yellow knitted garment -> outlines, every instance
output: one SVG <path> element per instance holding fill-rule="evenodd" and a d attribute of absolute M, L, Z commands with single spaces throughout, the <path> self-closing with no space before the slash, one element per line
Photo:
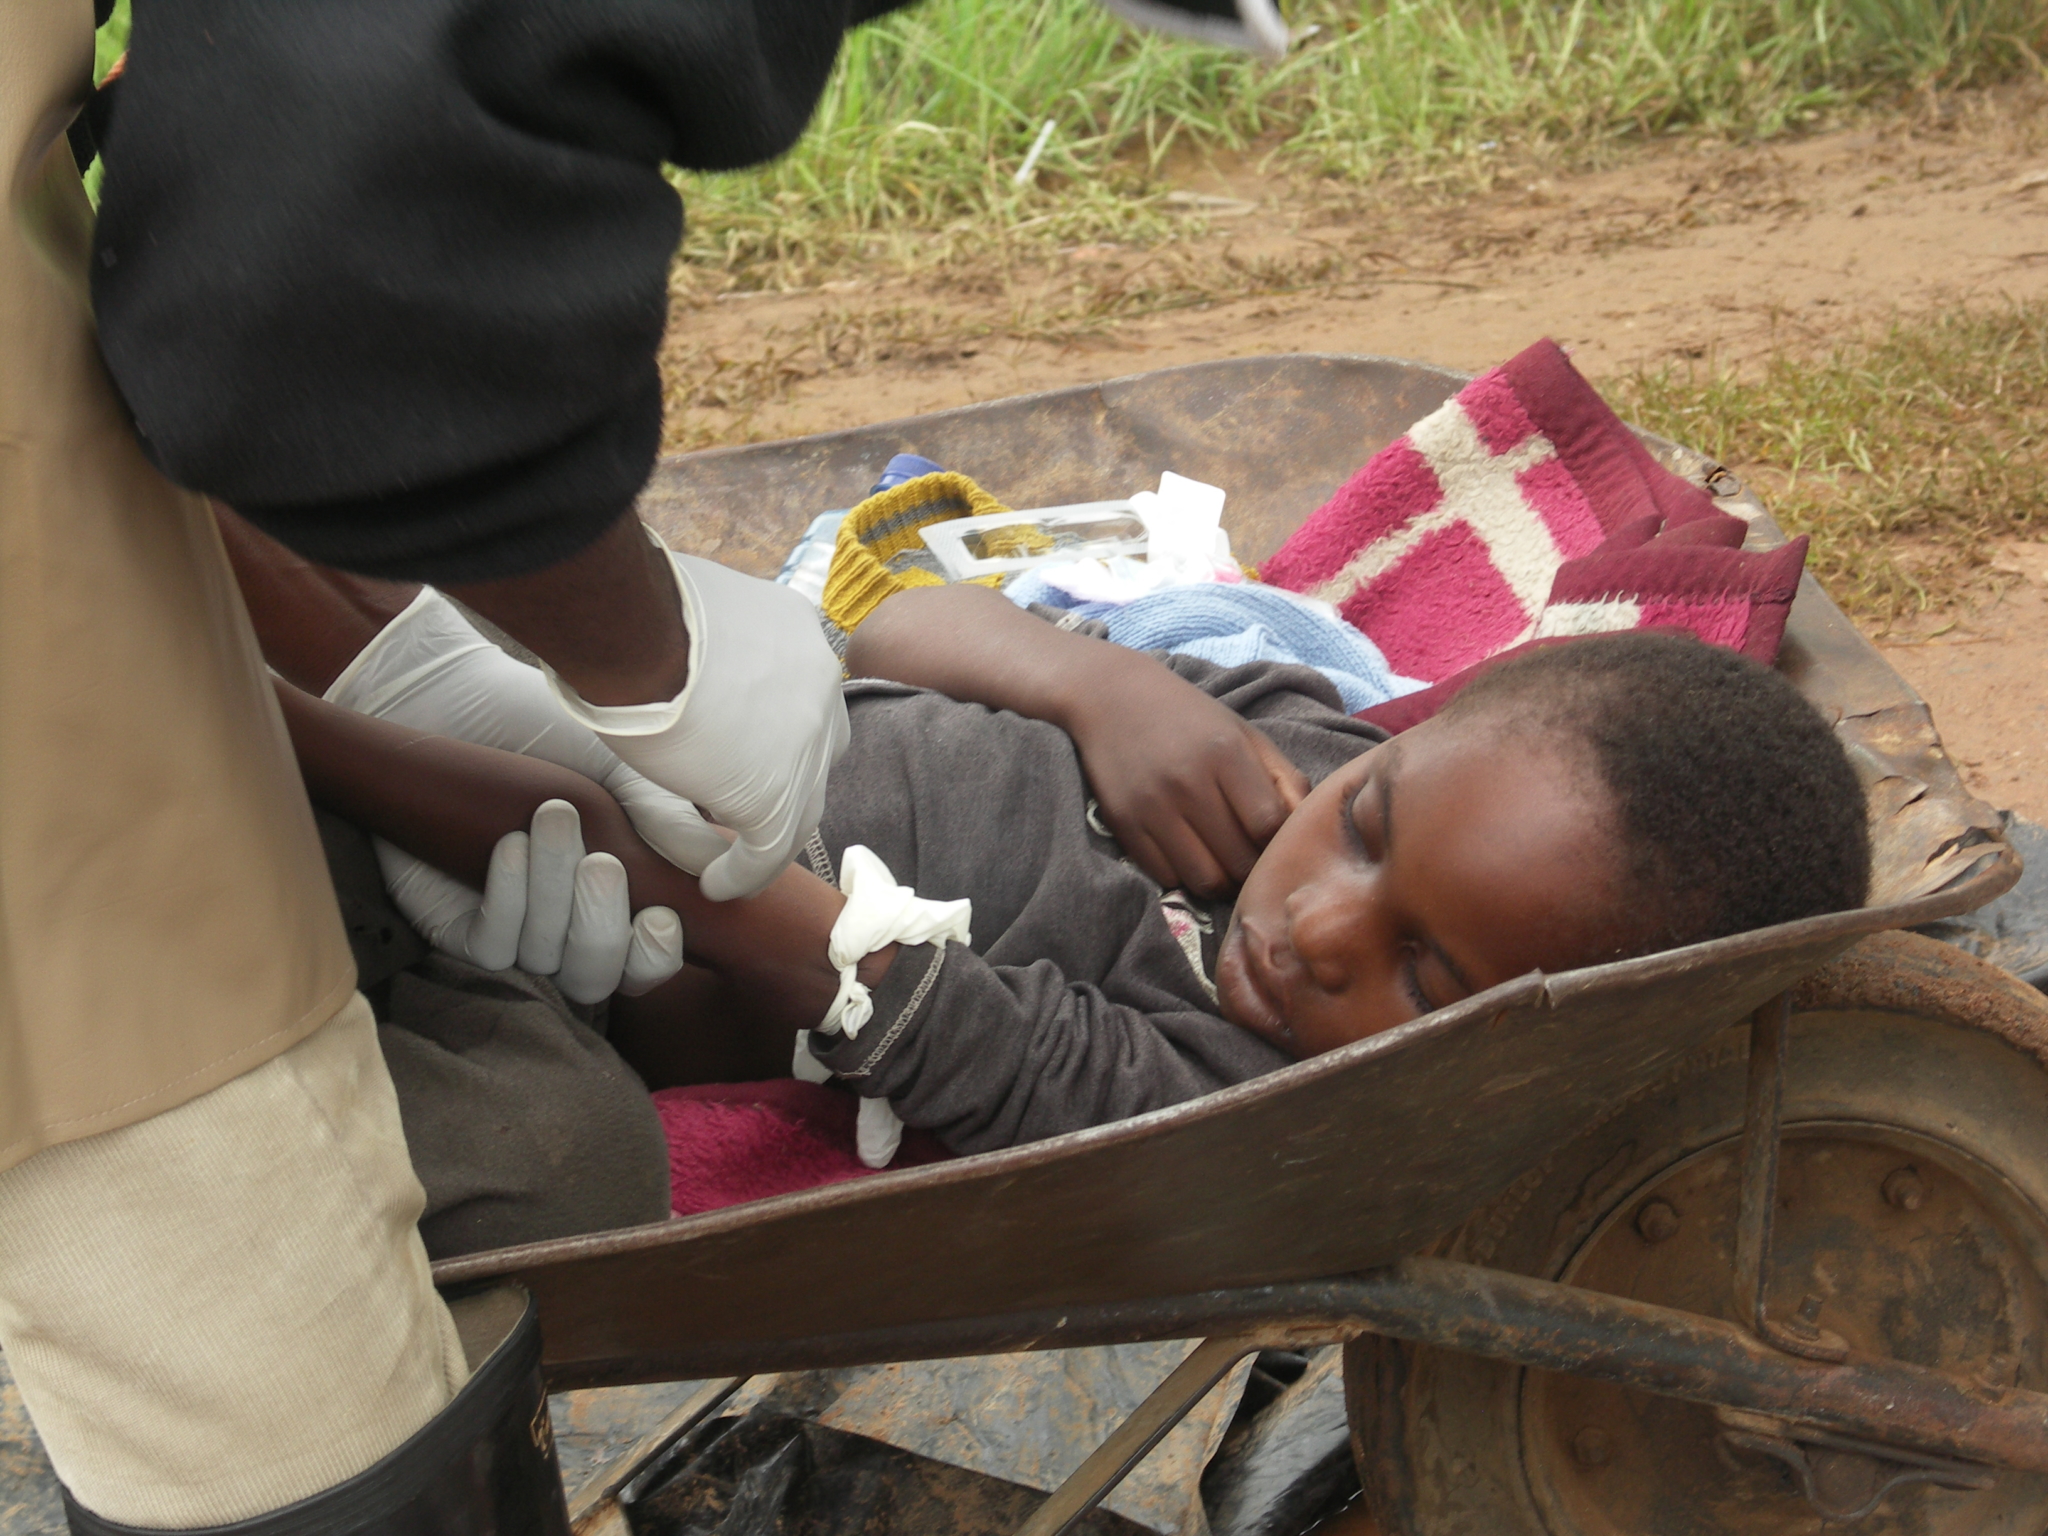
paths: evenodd
<path fill-rule="evenodd" d="M 850 635 L 885 597 L 908 588 L 947 584 L 942 576 L 913 566 L 890 569 L 894 557 L 925 548 L 919 530 L 939 521 L 1010 511 L 964 474 L 944 472 L 925 475 L 869 497 L 850 511 L 839 528 L 821 606 L 826 617 L 842 631 Z M 1001 577 L 976 578 L 977 584 L 998 585 Z"/>

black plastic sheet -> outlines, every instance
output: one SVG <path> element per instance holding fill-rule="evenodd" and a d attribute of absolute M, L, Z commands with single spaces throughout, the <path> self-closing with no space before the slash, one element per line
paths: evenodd
<path fill-rule="evenodd" d="M 2001 813 L 2007 839 L 2023 858 L 2026 867 L 2018 883 L 2002 897 L 1973 912 L 1931 924 L 1917 931 L 1951 944 L 2003 968 L 2036 988 L 2048 987 L 2048 830 L 2009 811 Z"/>
<path fill-rule="evenodd" d="M 629 1518 L 637 1536 L 940 1536 L 1007 1536 L 1024 1523 L 1044 1497 L 1043 1493 L 802 1419 L 763 1413 L 725 1422 L 690 1463 L 631 1508 Z M 1091 1536 L 1143 1536 L 1141 1526 L 1099 1509 L 1077 1528 Z"/>
<path fill-rule="evenodd" d="M 1298 1536 L 1355 1497 L 1359 1487 L 1352 1459 L 1342 1373 L 1342 1348 L 1333 1346 L 1315 1352 L 1298 1378 L 1260 1411 L 1235 1425 L 1202 1480 L 1212 1536 Z"/>

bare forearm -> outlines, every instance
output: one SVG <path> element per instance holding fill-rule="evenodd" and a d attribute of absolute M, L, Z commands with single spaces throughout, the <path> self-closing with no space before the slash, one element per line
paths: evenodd
<path fill-rule="evenodd" d="M 521 578 L 450 586 L 447 590 L 542 657 L 588 701 L 606 706 L 673 699 L 688 679 L 689 642 L 667 556 L 646 538 L 637 519 L 629 513 L 591 546 L 553 567 Z M 308 561 L 218 505 L 216 519 L 266 658 L 279 673 L 308 692 L 323 694 L 355 656 L 418 595 L 419 585 L 360 577 Z"/>
<path fill-rule="evenodd" d="M 216 502 L 216 522 L 266 660 L 280 674 L 312 694 L 324 694 L 353 658 L 394 618 L 412 602 L 420 586 L 360 577 L 306 560 Z"/>
<path fill-rule="evenodd" d="M 590 704 L 609 706 L 665 701 L 680 693 L 688 677 L 690 646 L 675 581 L 666 553 L 650 542 L 636 516 L 629 512 L 600 538 L 575 555 L 541 571 L 517 578 L 448 586 L 446 590 L 532 650 Z"/>
<path fill-rule="evenodd" d="M 309 792 L 315 799 L 437 868 L 480 889 L 492 850 L 505 833 L 526 827 L 541 803 L 558 797 L 578 807 L 586 849 L 616 855 L 626 869 L 632 906 L 663 905 L 678 911 L 693 961 L 725 974 L 765 1009 L 807 1026 L 821 1018 L 836 992 L 837 976 L 826 960 L 826 944 L 845 898 L 796 865 L 756 898 L 714 903 L 703 897 L 696 881 L 645 847 L 613 797 L 581 775 L 539 760 L 424 734 L 332 706 L 286 685 L 277 689 Z M 894 950 L 871 956 L 862 979 L 879 979 Z"/>
<path fill-rule="evenodd" d="M 855 632 L 845 660 L 851 675 L 884 678 L 934 690 L 954 698 L 1073 728 L 1076 710 L 1100 697 L 1106 683 L 1137 668 L 1158 670 L 1156 661 L 1109 643 L 1059 630 L 984 587 L 956 585 L 899 592 L 881 604 Z"/>

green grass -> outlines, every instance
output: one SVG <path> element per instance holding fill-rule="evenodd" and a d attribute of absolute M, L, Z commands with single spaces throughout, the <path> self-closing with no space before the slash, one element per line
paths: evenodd
<path fill-rule="evenodd" d="M 102 79 L 126 49 L 131 27 L 130 0 L 117 0 L 113 12 L 107 24 L 99 29 L 95 41 L 96 49 L 94 76 L 96 82 Z M 84 178 L 88 194 L 97 207 L 102 168 L 96 160 L 88 169 Z"/>
<path fill-rule="evenodd" d="M 2048 45 L 2048 9 L 2038 0 L 1386 0 L 1297 0 L 1292 20 L 1318 28 L 1278 67 L 1132 31 L 1087 0 L 928 0 L 852 35 L 810 130 L 791 155 L 762 171 L 677 178 L 694 212 L 685 261 L 729 270 L 766 265 L 786 284 L 853 254 L 938 252 L 1029 236 L 1032 242 L 1159 235 L 1170 217 L 1158 204 L 1162 171 L 1174 151 L 1254 150 L 1285 171 L 1357 181 L 1454 163 L 1481 170 L 1489 158 L 1581 153 L 1618 139 L 1692 130 L 1738 137 L 1768 136 L 1882 95 L 1977 85 L 2036 70 Z M 1019 189 L 1011 179 L 1044 121 L 1056 124 L 1033 185 Z"/>
<path fill-rule="evenodd" d="M 850 255 L 918 260 L 1083 239 L 1156 240 L 1182 224 L 1160 197 L 1176 153 L 1253 150 L 1284 171 L 1354 183 L 1453 167 L 1478 175 L 1496 158 L 1586 154 L 1609 142 L 1689 130 L 1741 138 L 1770 136 L 1874 99 L 1979 85 L 2046 69 L 2048 0 L 1351 0 L 1299 0 L 1293 20 L 1320 28 L 1278 67 L 1131 31 L 1086 0 L 929 0 L 851 36 L 810 130 L 791 155 L 754 173 L 676 177 L 692 208 L 681 270 L 750 286 L 829 278 Z M 1784 527 L 1814 536 L 1811 569 L 1854 614 L 1883 624 L 1980 583 L 1999 537 L 2048 535 L 2048 304 L 1898 322 L 1817 358 L 1784 351 L 1743 372 L 1692 364 L 1608 382 L 1609 394 L 1632 420 L 1717 456 L 1756 483 Z M 97 44 L 102 75 L 127 44 L 130 0 L 121 0 Z M 1011 179 L 1041 123 L 1057 125 L 1030 186 Z"/>
<path fill-rule="evenodd" d="M 130 0 L 117 0 L 107 25 L 99 29 L 96 37 L 95 80 L 102 79 L 126 48 L 131 29 Z"/>
<path fill-rule="evenodd" d="M 1671 368 L 1609 383 L 1610 398 L 1632 421 L 1715 456 L 1753 482 L 1783 527 L 1814 536 L 1809 566 L 1833 596 L 1859 618 L 1884 623 L 1964 594 L 1985 578 L 1997 538 L 2048 535 L 2048 304 L 2036 303 L 1980 312 L 1949 312 L 1892 325 L 1816 359 L 1776 353 L 1757 372 L 1740 374 L 1707 367 Z"/>
<path fill-rule="evenodd" d="M 1022 241 L 1033 247 L 1090 239 L 1153 240 L 1186 223 L 1161 205 L 1162 171 L 1175 151 L 1258 151 L 1283 170 L 1353 182 L 1456 163 L 1481 174 L 1491 158 L 1584 152 L 1616 139 L 1694 130 L 1739 137 L 1765 137 L 1883 94 L 1983 84 L 2041 68 L 2048 41 L 2045 0 L 1292 0 L 1291 20 L 1316 30 L 1279 66 L 1133 31 L 1088 0 L 926 0 L 851 35 L 809 131 L 791 154 L 763 170 L 711 177 L 674 173 L 692 208 L 684 263 L 793 286 L 854 255 L 919 259 Z M 101 73 L 127 45 L 130 0 L 121 0 L 98 40 Z M 1042 124 L 1056 125 L 1030 186 L 1011 180 Z"/>

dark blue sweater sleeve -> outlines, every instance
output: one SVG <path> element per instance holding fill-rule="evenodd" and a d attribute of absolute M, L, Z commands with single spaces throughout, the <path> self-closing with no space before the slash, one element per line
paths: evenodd
<path fill-rule="evenodd" d="M 366 573 L 445 582 L 515 575 L 551 564 L 596 537 L 633 502 L 659 448 L 662 400 L 655 359 L 683 212 L 660 164 L 728 170 L 784 152 L 806 125 L 847 28 L 892 6 L 888 0 L 137 0 L 129 57 L 100 145 L 105 167 L 93 290 L 107 360 L 151 454 L 175 480 L 217 496 L 308 557 Z"/>

